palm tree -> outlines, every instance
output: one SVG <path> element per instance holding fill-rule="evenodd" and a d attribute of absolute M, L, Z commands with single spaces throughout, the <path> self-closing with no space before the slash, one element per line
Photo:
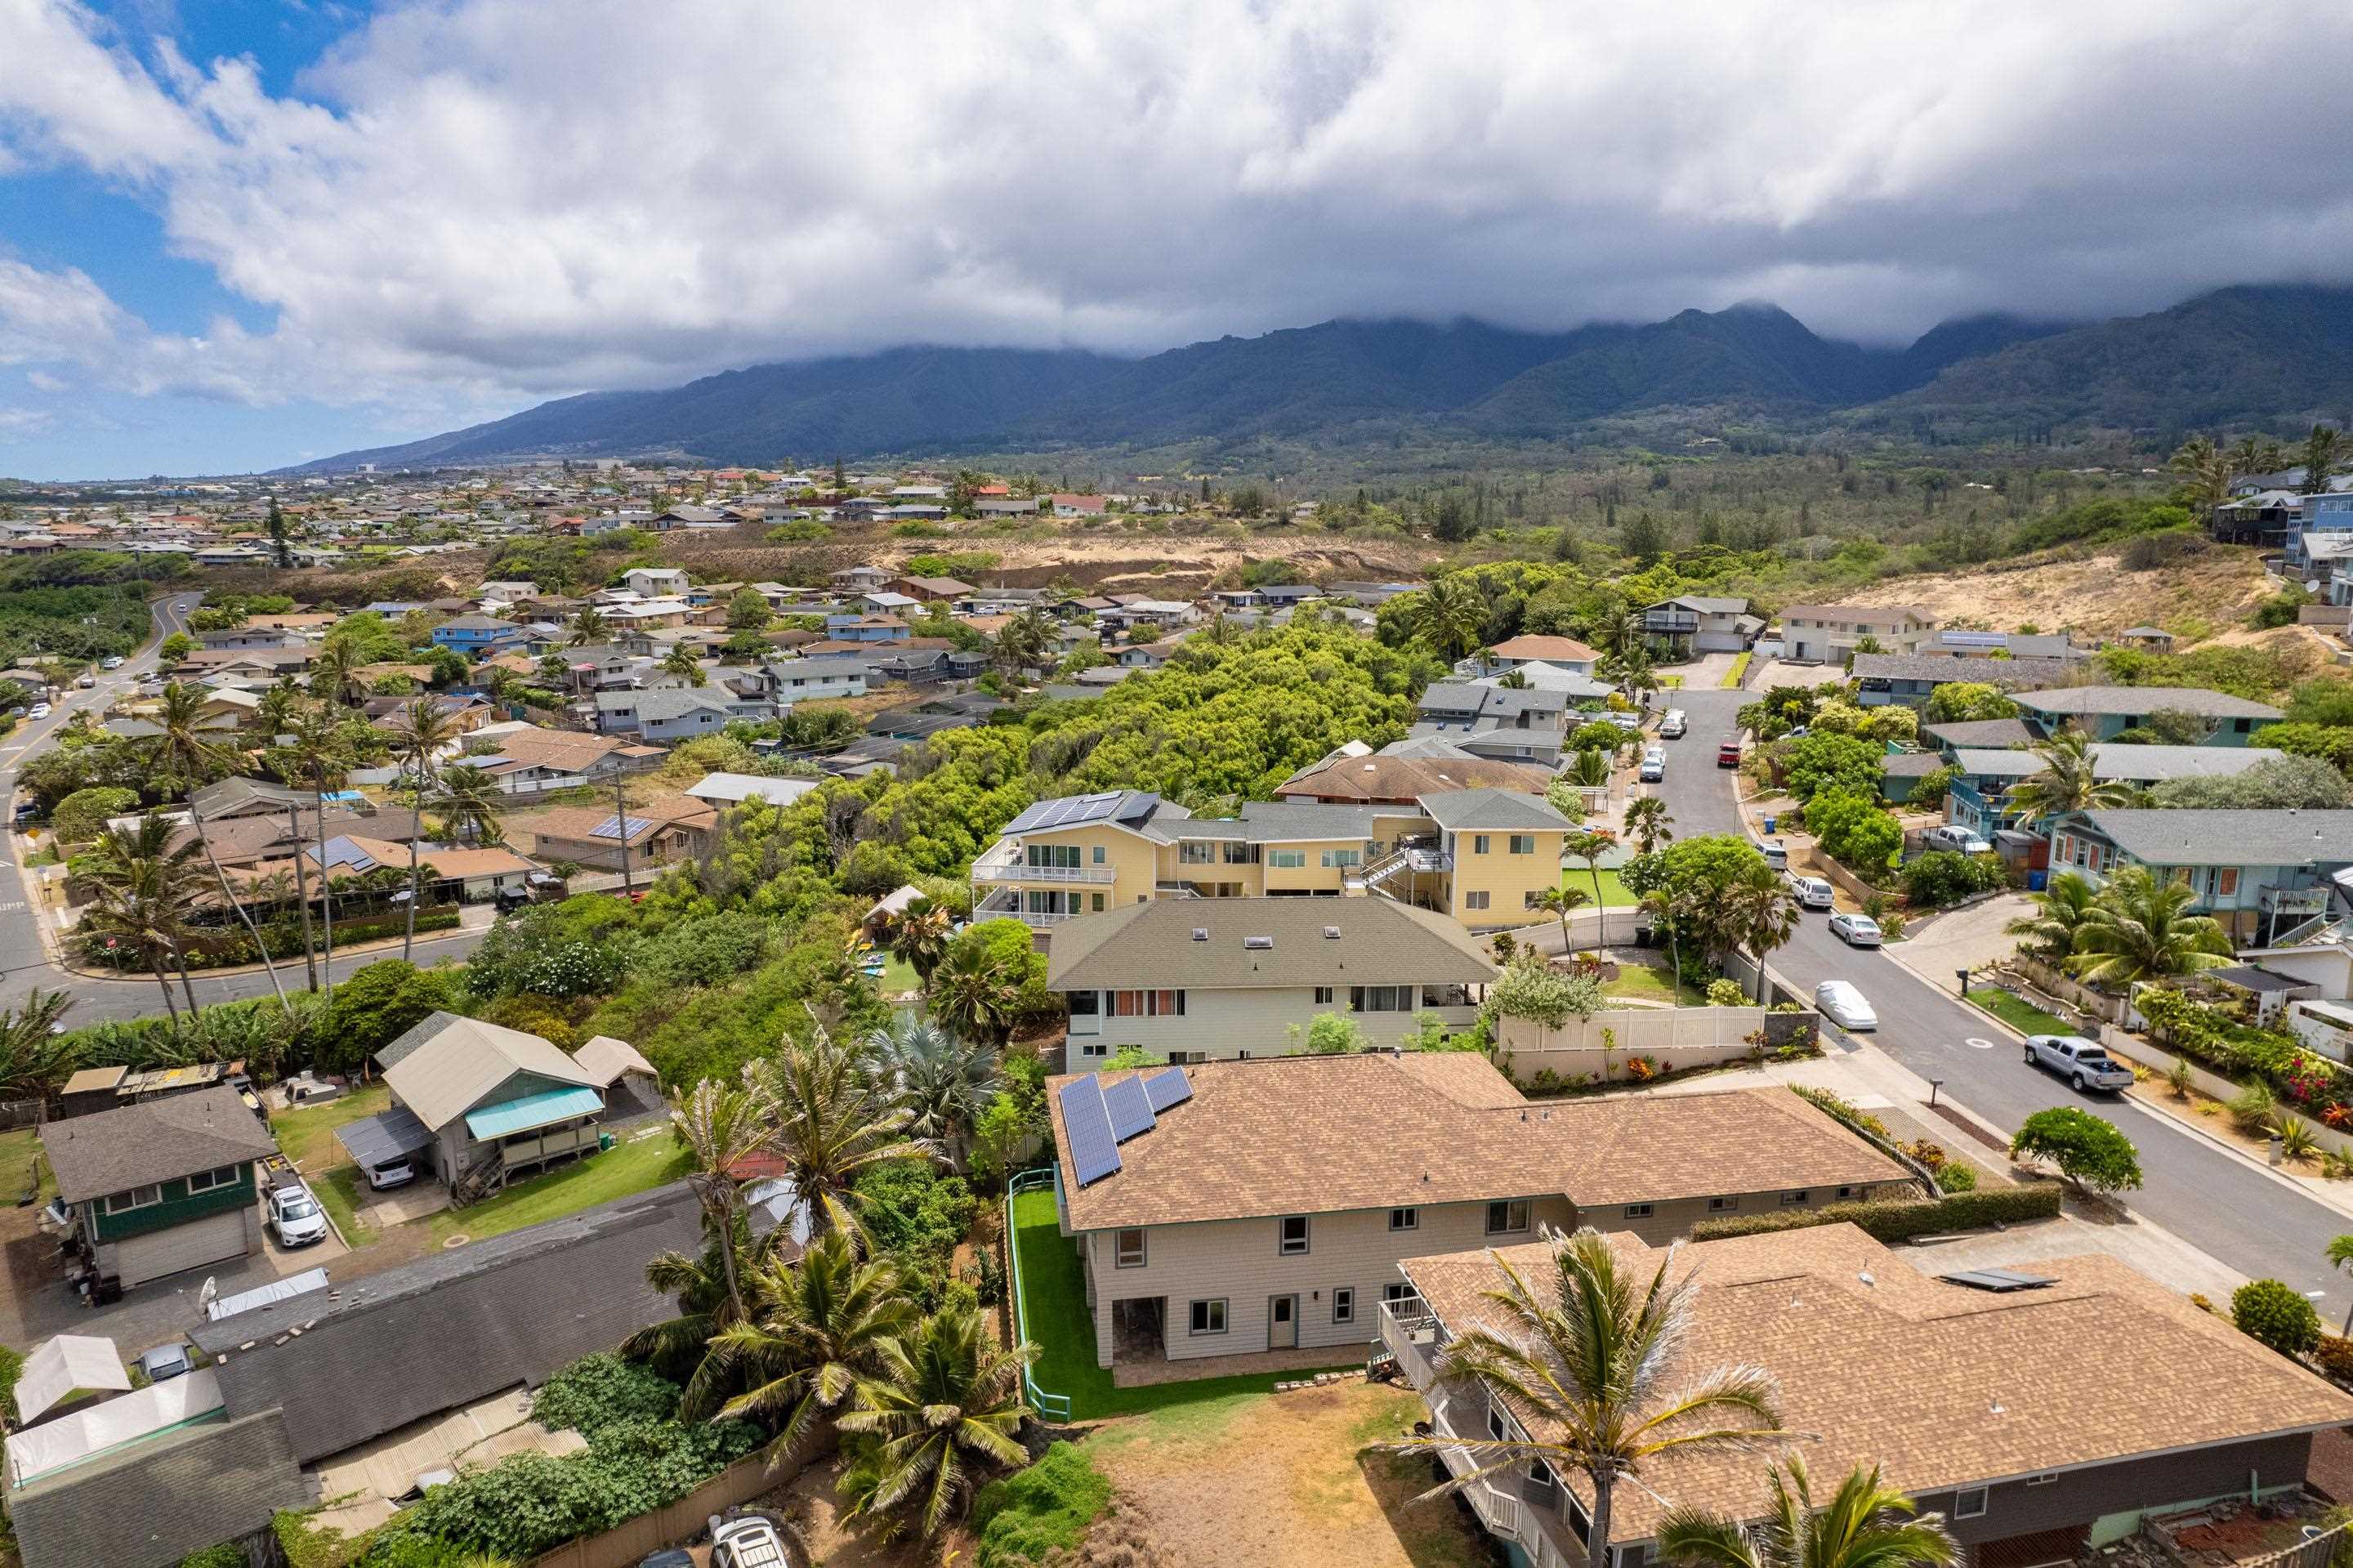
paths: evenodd
<path fill-rule="evenodd" d="M 2043 892 L 2029 895 L 2036 906 L 2036 914 L 2014 918 L 2003 927 L 2007 934 L 2029 939 L 2042 959 L 2063 963 L 2074 950 L 2075 936 L 2097 901 L 2097 891 L 2089 880 L 2077 872 L 2062 871 L 2052 877 Z"/>
<path fill-rule="evenodd" d="M 684 1386 L 680 1408 L 697 1419 L 742 1390 L 733 1373 L 737 1370 L 726 1358 L 712 1354 L 710 1341 L 744 1319 L 730 1290 L 729 1270 L 756 1273 L 770 1262 L 779 1243 L 790 1239 L 790 1228 L 779 1224 L 756 1240 L 740 1214 L 734 1223 L 732 1241 L 723 1241 L 718 1233 L 707 1233 L 702 1251 L 693 1256 L 678 1251 L 663 1252 L 647 1264 L 645 1277 L 653 1290 L 676 1300 L 679 1315 L 637 1331 L 619 1346 L 621 1355 L 647 1361 Z"/>
<path fill-rule="evenodd" d="M 290 680 L 282 677 L 262 694 L 255 714 L 255 728 L 262 736 L 271 739 L 285 731 L 296 711 L 300 696 L 299 690 Z"/>
<path fill-rule="evenodd" d="M 1662 797 L 1646 796 L 1629 801 L 1624 813 L 1624 825 L 1639 853 L 1645 855 L 1655 853 L 1674 836 L 1672 831 L 1672 818 Z"/>
<path fill-rule="evenodd" d="M 128 946 L 142 955 L 164 991 L 168 1009 L 176 1021 L 177 1010 L 164 966 L 167 957 L 178 969 L 190 1013 L 197 1006 L 184 955 L 188 914 L 195 902 L 197 874 L 194 863 L 201 846 L 195 834 L 173 848 L 174 826 L 162 816 L 147 816 L 132 826 L 110 826 L 100 835 L 86 857 L 86 874 L 96 891 L 96 899 L 81 924 L 86 931 Z"/>
<path fill-rule="evenodd" d="M 1021 983 L 1006 957 L 981 943 L 952 944 L 927 980 L 928 1003 L 933 1015 L 959 1034 L 985 1039 L 1001 1048 L 1008 1038 L 1018 1012 Z"/>
<path fill-rule="evenodd" d="M 325 803 L 327 794 L 341 789 L 348 779 L 349 756 L 347 743 L 335 718 L 329 712 L 318 711 L 300 715 L 291 727 L 290 760 L 295 772 L 305 779 L 315 792 L 316 851 L 319 865 L 326 995 L 332 997 L 332 974 L 333 909 L 329 870 L 326 863 Z"/>
<path fill-rule="evenodd" d="M 914 899 L 892 923 L 889 934 L 889 950 L 914 969 L 923 984 L 927 985 L 945 952 L 953 932 L 954 916 L 950 909 L 925 897 Z"/>
<path fill-rule="evenodd" d="M 73 1066 L 77 1049 L 63 1038 L 59 1022 L 74 999 L 62 990 L 45 993 L 35 987 L 17 1009 L 0 1011 L 0 1098 L 20 1099 L 42 1097 Z"/>
<path fill-rule="evenodd" d="M 460 763 L 442 769 L 432 804 L 442 815 L 443 832 L 455 833 L 464 843 L 496 844 L 501 842 L 500 818 L 505 799 L 489 774 L 480 768 Z"/>
<path fill-rule="evenodd" d="M 906 1130 L 941 1147 L 951 1164 L 960 1169 L 969 1135 L 1002 1083 L 992 1051 L 910 1012 L 896 1014 L 889 1026 L 871 1032 L 867 1044 L 890 1087 L 911 1115 Z"/>
<path fill-rule="evenodd" d="M 1018 680 L 1025 670 L 1043 666 L 1048 661 L 1055 641 L 1055 629 L 1043 614 L 1033 607 L 1018 612 L 1001 628 L 991 647 L 992 660 L 1005 676 Z"/>
<path fill-rule="evenodd" d="M 749 1285 L 751 1309 L 743 1320 L 724 1329 L 711 1340 L 712 1357 L 721 1363 L 713 1377 L 734 1377 L 748 1385 L 714 1412 L 714 1418 L 748 1418 L 776 1433 L 774 1452 L 779 1459 L 800 1445 L 822 1417 L 836 1410 L 888 1366 L 883 1346 L 915 1321 L 916 1309 L 895 1266 L 883 1258 L 861 1262 L 849 1235 L 834 1232 L 814 1239 L 797 1264 L 771 1259 L 754 1273 Z"/>
<path fill-rule="evenodd" d="M 2187 440 L 2168 459 L 2168 468 L 2184 481 L 2184 487 L 2198 515 L 2203 518 L 2229 500 L 2232 473 L 2232 459 L 2218 448 L 2211 439 L 2199 434 Z"/>
<path fill-rule="evenodd" d="M 2080 979 L 2095 985 L 2123 986 L 2137 980 L 2159 980 L 2228 966 L 2234 953 L 2230 939 L 2213 917 L 2186 912 L 2199 895 L 2187 882 L 2156 879 L 2146 867 L 2132 865 L 2116 871 L 2076 931 L 2074 954 L 2069 964 Z"/>
<path fill-rule="evenodd" d="M 2308 495 L 2321 493 L 2328 489 L 2332 472 L 2341 460 L 2343 446 L 2343 432 L 2316 423 L 2311 429 L 2303 447 L 2302 459 L 2306 471 L 2302 493 Z"/>
<path fill-rule="evenodd" d="M 1671 988 L 1676 1005 L 1680 1005 L 1683 991 L 1679 940 L 1682 928 L 1688 913 L 1684 904 L 1662 888 L 1644 895 L 1640 901 L 1640 908 L 1651 917 L 1654 931 L 1663 929 L 1669 938 L 1672 967 Z"/>
<path fill-rule="evenodd" d="M 1572 911 L 1588 902 L 1588 895 L 1582 891 L 1564 886 L 1552 886 L 1536 893 L 1534 907 L 1557 915 L 1563 939 L 1562 952 L 1565 956 L 1572 950 L 1569 923 L 1569 916 Z"/>
<path fill-rule="evenodd" d="M 226 772 L 232 764 L 233 751 L 208 734 L 201 711 L 208 694 L 200 688 L 172 682 L 164 687 L 154 720 L 160 732 L 147 742 L 145 758 L 151 775 L 173 795 L 191 791 Z"/>
<path fill-rule="evenodd" d="M 1801 909 L 1783 878 L 1760 863 L 1753 865 L 1723 894 L 1725 929 L 1734 937 L 1736 947 L 1746 947 L 1754 955 L 1757 969 L 1757 1005 L 1764 1005 L 1767 991 L 1764 966 L 1768 952 L 1787 943 L 1795 934 L 1801 921 Z"/>
<path fill-rule="evenodd" d="M 856 1409 L 838 1420 L 841 1430 L 866 1436 L 839 1486 L 854 1499 L 853 1514 L 885 1517 L 887 1535 L 911 1524 L 920 1539 L 929 1542 L 961 1513 L 972 1496 L 975 1466 L 1010 1467 L 1026 1463 L 1029 1455 L 1017 1436 L 1029 1410 L 1023 1396 L 1024 1372 L 1039 1353 L 1032 1344 L 1000 1349 L 987 1332 L 978 1311 L 960 1307 L 931 1315 L 913 1334 L 882 1342 L 881 1373 L 860 1388 Z"/>
<path fill-rule="evenodd" d="M 1577 752 L 1566 771 L 1567 780 L 1581 788 L 1605 788 L 1609 780 L 1611 767 L 1609 752 L 1599 747 L 1586 747 Z"/>
<path fill-rule="evenodd" d="M 691 1156 L 695 1171 L 688 1179 L 702 1208 L 708 1236 L 733 1238 L 744 1206 L 734 1167 L 762 1149 L 770 1127 L 771 1104 L 763 1087 L 747 1073 L 744 1087 L 732 1088 L 705 1078 L 670 1112 L 674 1136 Z M 745 1308 L 732 1244 L 720 1249 L 726 1299 L 733 1317 L 740 1319 Z"/>
<path fill-rule="evenodd" d="M 609 634 L 609 623 L 594 606 L 584 606 L 574 618 L 571 645 L 576 647 L 594 644 Z"/>
<path fill-rule="evenodd" d="M 2353 1234 L 2341 1234 L 2332 1239 L 2326 1249 L 2325 1256 L 2332 1267 L 2341 1272 L 2346 1270 L 2348 1264 L 2353 1264 Z M 2353 1337 L 2353 1306 L 2349 1306 L 2345 1333 L 2348 1337 Z"/>
<path fill-rule="evenodd" d="M 1482 1462 L 1426 1496 L 1461 1490 L 1473 1482 L 1539 1459 L 1556 1473 L 1583 1472 L 1591 1486 L 1588 1568 L 1609 1568 L 1613 1489 L 1621 1478 L 1640 1480 L 1645 1462 L 1663 1454 L 1745 1450 L 1789 1435 L 1778 1430 L 1778 1392 L 1769 1375 L 1755 1366 L 1725 1366 L 1703 1374 L 1672 1394 L 1662 1393 L 1686 1347 L 1692 1326 L 1696 1270 L 1677 1271 L 1681 1246 L 1671 1248 L 1646 1287 L 1620 1273 L 1616 1255 L 1599 1233 L 1589 1228 L 1550 1241 L 1550 1292 L 1541 1295 L 1514 1263 L 1494 1255 L 1507 1283 L 1484 1297 L 1508 1326 L 1503 1332 L 1472 1327 L 1441 1353 L 1441 1375 L 1478 1383 L 1491 1400 L 1507 1399 L 1553 1435 L 1542 1439 L 1437 1434 L 1388 1445 L 1399 1451 L 1467 1450 Z"/>
<path fill-rule="evenodd" d="M 1916 1506 L 1907 1495 L 1884 1484 L 1878 1466 L 1853 1467 L 1826 1506 L 1815 1507 L 1803 1458 L 1795 1456 L 1770 1472 L 1774 1508 L 1767 1519 L 1753 1527 L 1698 1507 L 1672 1508 L 1661 1521 L 1656 1539 L 1659 1560 L 1683 1568 L 1948 1568 L 1960 1552 L 1939 1514 L 1915 1518 Z"/>
<path fill-rule="evenodd" d="M 698 687 L 707 684 L 707 676 L 689 647 L 682 642 L 672 645 L 659 665 L 665 673 L 684 679 L 690 686 Z"/>
<path fill-rule="evenodd" d="M 1436 653 L 1449 661 L 1459 660 L 1476 651 L 1484 642 L 1487 608 L 1477 588 L 1467 578 L 1440 577 L 1431 583 L 1413 609 L 1411 622 L 1415 634 Z"/>
<path fill-rule="evenodd" d="M 806 1044 L 786 1040 L 776 1055 L 746 1065 L 745 1081 L 771 1109 L 764 1148 L 781 1161 L 780 1172 L 808 1208 L 811 1229 L 820 1232 L 850 1224 L 845 1199 L 859 1174 L 892 1160 L 933 1157 L 934 1145 L 907 1134 L 913 1114 L 871 1080 L 858 1052 L 834 1040 L 823 1025 L 813 1021 L 812 1038 Z"/>
<path fill-rule="evenodd" d="M 2118 809 L 2131 804 L 2133 789 L 2126 781 L 2096 779 L 2091 745 L 2086 733 L 2070 724 L 2033 750 L 2044 762 L 2042 769 L 2013 785 L 2007 797 L 2008 808 L 2019 813 L 2021 822 L 2031 822 L 2080 810 Z"/>
<path fill-rule="evenodd" d="M 364 681 L 358 673 L 367 662 L 351 637 L 330 638 L 322 647 L 312 665 L 311 685 L 313 695 L 327 702 L 355 708 L 364 697 Z"/>
<path fill-rule="evenodd" d="M 1599 879 L 1599 860 L 1618 844 L 1617 834 L 1606 829 L 1585 829 L 1565 835 L 1564 848 L 1567 853 L 1587 863 L 1593 885 L 1593 899 L 1598 914 L 1597 947 L 1607 948 L 1606 906 Z"/>
<path fill-rule="evenodd" d="M 435 783 L 438 755 L 459 733 L 457 720 L 436 698 L 419 695 L 402 706 L 390 731 L 394 754 L 413 780 L 419 811 Z M 408 873 L 403 960 L 411 959 L 419 889 L 419 841 L 422 836 L 421 821 L 408 835 Z"/>

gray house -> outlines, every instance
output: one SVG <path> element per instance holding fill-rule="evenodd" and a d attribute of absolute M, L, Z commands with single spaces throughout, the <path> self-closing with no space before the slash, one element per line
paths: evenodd
<path fill-rule="evenodd" d="M 666 744 L 719 732 L 730 722 L 755 717 L 770 705 L 733 702 L 707 689 L 678 688 L 635 691 L 600 692 L 596 698 L 597 728 L 602 734 L 636 734 L 649 741 Z"/>
<path fill-rule="evenodd" d="M 337 1137 L 363 1166 L 378 1166 L 399 1155 L 420 1159 L 456 1190 L 492 1191 L 509 1176 L 583 1156 L 596 1150 L 606 1107 L 601 1077 L 542 1037 L 438 1011 L 376 1053 L 393 1097 L 393 1109 L 338 1129 Z"/>

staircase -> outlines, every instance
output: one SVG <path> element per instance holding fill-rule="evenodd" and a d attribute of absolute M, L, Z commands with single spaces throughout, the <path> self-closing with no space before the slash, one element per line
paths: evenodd
<path fill-rule="evenodd" d="M 508 1175 L 502 1156 L 494 1150 L 470 1168 L 451 1189 L 452 1208 L 460 1208 L 502 1191 Z"/>

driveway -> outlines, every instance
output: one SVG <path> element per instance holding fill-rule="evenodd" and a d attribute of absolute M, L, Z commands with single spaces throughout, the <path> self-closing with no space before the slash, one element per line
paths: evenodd
<path fill-rule="evenodd" d="M 2032 900 L 2023 893 L 2007 893 L 1980 903 L 1934 916 L 1908 931 L 1906 939 L 1891 955 L 1930 982 L 1955 983 L 1958 969 L 1978 969 L 2012 955 L 2018 939 L 2004 933 L 2008 922 L 2033 914 Z"/>

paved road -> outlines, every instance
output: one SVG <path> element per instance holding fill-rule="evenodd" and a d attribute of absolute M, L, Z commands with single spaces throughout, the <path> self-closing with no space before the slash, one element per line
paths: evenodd
<path fill-rule="evenodd" d="M 2091 1107 L 2117 1125 L 2139 1149 L 2146 1185 L 2130 1198 L 2133 1208 L 2234 1268 L 2252 1276 L 2280 1277 L 2302 1290 L 2326 1292 L 2317 1301 L 2324 1319 L 2342 1318 L 2353 1287 L 2322 1260 L 2329 1239 L 2353 1231 L 2353 1216 L 2298 1194 L 2217 1147 L 2128 1101 L 2109 1100 Z M 1825 916 L 1809 913 L 1798 937 L 1773 956 L 1772 966 L 1790 982 L 1808 991 L 1827 978 L 1848 979 L 1862 990 L 1881 1021 L 1875 1043 L 1916 1074 L 1944 1082 L 1957 1099 L 2005 1129 L 2013 1130 L 2033 1111 L 2080 1100 L 2067 1086 L 2023 1064 L 2021 1054 L 1978 1011 L 1922 979 L 1881 952 L 1849 948 L 1828 932 Z M 1718 744 L 1735 734 L 1742 692 L 1685 690 L 1673 696 L 1691 719 L 1688 736 L 1666 744 L 1671 760 L 1664 789 L 1677 837 L 1742 831 L 1733 791 L 1733 772 L 1714 766 Z"/>

